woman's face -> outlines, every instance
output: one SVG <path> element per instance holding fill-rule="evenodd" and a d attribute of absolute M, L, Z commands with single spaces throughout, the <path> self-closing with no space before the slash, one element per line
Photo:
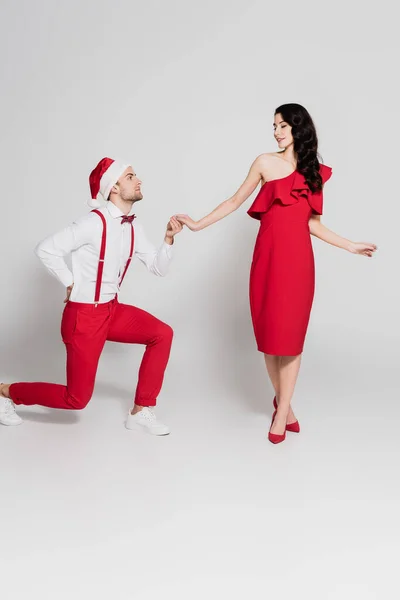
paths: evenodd
<path fill-rule="evenodd" d="M 282 115 L 278 113 L 274 118 L 274 136 L 277 142 L 280 149 L 284 150 L 288 148 L 293 143 L 292 128 L 288 123 L 284 121 Z"/>

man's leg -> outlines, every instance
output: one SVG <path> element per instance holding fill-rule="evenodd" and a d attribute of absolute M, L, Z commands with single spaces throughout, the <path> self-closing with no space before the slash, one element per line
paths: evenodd
<path fill-rule="evenodd" d="M 107 305 L 100 305 L 96 308 L 91 306 L 83 308 L 76 303 L 68 303 L 64 311 L 61 328 L 63 340 L 65 344 L 67 353 L 67 385 L 37 382 L 31 383 L 14 383 L 10 385 L 2 385 L 1 393 L 11 399 L 15 404 L 32 405 L 39 405 L 52 408 L 76 410 L 83 409 L 89 401 L 93 392 L 98 363 L 106 338 L 110 312 Z"/>
<path fill-rule="evenodd" d="M 133 306 L 121 304 L 117 304 L 109 329 L 107 340 L 115 342 L 145 344 L 146 348 L 139 371 L 138 383 L 135 396 L 135 404 L 131 414 L 135 415 L 144 408 L 154 407 L 163 382 L 165 370 L 169 359 L 173 335 L 173 331 L 171 327 L 145 311 Z M 153 416 L 152 412 L 146 411 L 140 416 L 144 418 L 149 415 Z"/>

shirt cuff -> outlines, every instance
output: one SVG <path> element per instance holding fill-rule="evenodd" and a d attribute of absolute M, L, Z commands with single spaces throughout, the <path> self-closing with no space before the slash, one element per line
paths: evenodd
<path fill-rule="evenodd" d="M 168 244 L 168 243 L 164 241 L 162 247 L 166 252 L 168 256 L 169 255 L 172 256 L 173 244 Z"/>

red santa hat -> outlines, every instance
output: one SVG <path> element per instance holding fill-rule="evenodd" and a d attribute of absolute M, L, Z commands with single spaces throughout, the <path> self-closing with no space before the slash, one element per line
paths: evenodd
<path fill-rule="evenodd" d="M 88 201 L 88 205 L 93 208 L 97 208 L 102 207 L 101 198 L 105 201 L 107 201 L 112 188 L 124 172 L 130 165 L 119 160 L 115 160 L 108 158 L 103 158 L 92 171 L 89 177 L 89 182 L 91 194 L 91 200 Z"/>

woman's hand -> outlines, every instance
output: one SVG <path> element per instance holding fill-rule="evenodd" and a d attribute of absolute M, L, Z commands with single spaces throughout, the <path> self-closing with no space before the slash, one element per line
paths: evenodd
<path fill-rule="evenodd" d="M 377 250 L 377 246 L 373 243 L 357 242 L 353 242 L 346 238 L 343 238 L 327 228 L 320 222 L 320 215 L 313 215 L 309 221 L 309 227 L 310 233 L 323 241 L 339 248 L 344 249 L 354 254 L 360 254 L 368 257 L 372 257 L 373 253 Z"/>
<path fill-rule="evenodd" d="M 179 214 L 175 216 L 177 220 L 184 225 L 185 225 L 192 231 L 198 231 L 202 228 L 199 225 L 199 223 L 190 218 L 188 215 L 184 214 Z"/>
<path fill-rule="evenodd" d="M 350 242 L 348 249 L 351 253 L 356 254 L 360 254 L 368 257 L 372 257 L 373 253 L 377 250 L 377 246 L 376 245 L 372 243 L 358 242 Z"/>

